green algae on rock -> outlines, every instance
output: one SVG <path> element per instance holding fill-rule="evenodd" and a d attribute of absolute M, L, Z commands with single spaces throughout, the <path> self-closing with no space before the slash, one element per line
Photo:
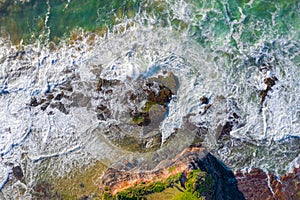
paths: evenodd
<path fill-rule="evenodd" d="M 77 169 L 73 169 L 69 174 L 62 177 L 48 177 L 39 179 L 33 188 L 33 195 L 34 199 L 80 199 L 84 197 L 94 199 L 100 199 L 100 192 L 97 186 L 98 182 L 97 183 L 98 179 L 101 175 L 107 168 L 104 164 L 98 161 L 99 162 L 94 163 L 89 166 L 85 166 L 81 168 Z"/>
<path fill-rule="evenodd" d="M 154 169 L 146 171 L 132 170 L 121 170 L 110 168 L 105 172 L 100 181 L 99 188 L 104 199 L 157 199 L 204 199 L 244 199 L 242 193 L 238 191 L 237 183 L 232 172 L 229 170 L 203 148 L 199 147 L 191 147 L 186 149 L 171 160 L 165 160 L 158 164 Z"/>
<path fill-rule="evenodd" d="M 98 82 L 95 90 L 99 95 L 101 102 L 96 110 L 98 120 L 103 122 L 108 121 L 112 118 L 116 118 L 121 121 L 116 125 L 111 125 L 101 132 L 114 145 L 127 151 L 136 152 L 147 152 L 156 150 L 161 146 L 162 136 L 160 129 L 160 125 L 166 117 L 168 110 L 168 105 L 172 99 L 172 95 L 177 92 L 178 83 L 174 74 L 170 72 L 166 72 L 162 75 L 154 76 L 147 78 L 140 77 L 136 80 L 132 80 L 128 78 L 124 81 L 113 79 L 107 80 L 98 76 Z M 122 106 L 122 110 L 116 107 L 115 101 L 119 102 Z"/>
<path fill-rule="evenodd" d="M 125 189 L 125 190 L 118 193 L 116 195 L 110 196 L 113 199 L 145 199 L 149 200 L 153 199 L 166 199 L 166 195 L 172 192 L 174 196 L 168 196 L 168 199 L 172 200 L 181 199 L 205 199 L 205 195 L 208 195 L 213 192 L 213 188 L 214 184 L 212 177 L 207 173 L 200 170 L 193 170 L 188 173 L 187 178 L 183 173 L 179 173 L 169 177 L 164 181 L 158 181 L 151 183 L 146 184 L 142 183 L 133 187 Z M 108 195 L 106 194 L 107 199 Z"/>

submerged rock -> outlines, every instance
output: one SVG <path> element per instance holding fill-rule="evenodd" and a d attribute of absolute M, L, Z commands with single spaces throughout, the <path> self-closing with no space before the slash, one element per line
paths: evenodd
<path fill-rule="evenodd" d="M 149 81 L 154 82 L 160 83 L 159 84 L 164 86 L 171 90 L 172 93 L 175 94 L 176 94 L 177 90 L 179 86 L 179 82 L 177 78 L 172 72 L 168 71 L 164 71 L 164 74 L 157 77 L 153 77 L 149 79 Z"/>

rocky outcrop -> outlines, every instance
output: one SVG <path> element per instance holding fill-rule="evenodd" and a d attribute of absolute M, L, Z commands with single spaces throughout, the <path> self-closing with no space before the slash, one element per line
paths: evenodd
<path fill-rule="evenodd" d="M 213 190 L 210 194 L 206 194 L 207 199 L 216 199 L 220 200 L 225 199 L 235 199 L 239 200 L 244 199 L 243 194 L 238 190 L 237 183 L 233 173 L 229 169 L 213 156 L 207 152 L 205 148 L 199 147 L 191 147 L 186 149 L 172 160 L 165 160 L 159 163 L 153 170 L 147 171 L 138 171 L 137 169 L 129 171 L 124 171 L 112 168 L 108 169 L 101 179 L 99 187 L 102 192 L 107 191 L 114 195 L 128 188 L 141 184 L 145 184 L 158 181 L 163 181 L 172 176 L 181 172 L 187 176 L 191 170 L 200 170 L 205 172 L 213 178 Z"/>
<path fill-rule="evenodd" d="M 236 172 L 236 178 L 238 182 L 238 186 L 239 190 L 243 193 L 246 199 L 253 200 L 261 199 L 270 200 L 291 200 L 291 199 L 295 200 L 300 199 L 300 168 L 295 168 L 294 171 L 283 176 L 278 180 L 275 175 L 271 173 L 266 174 L 265 172 L 260 169 L 253 169 L 248 173 Z"/>
<path fill-rule="evenodd" d="M 97 101 L 101 103 L 96 107 L 97 119 L 102 122 L 107 122 L 113 119 L 118 119 L 118 124 L 110 124 L 102 130 L 100 132 L 104 133 L 104 136 L 114 145 L 128 151 L 148 152 L 159 148 L 162 141 L 162 136 L 159 128 L 161 123 L 165 118 L 168 113 L 168 105 L 172 99 L 172 95 L 175 94 L 178 86 L 177 79 L 173 73 L 169 72 L 165 72 L 157 76 L 145 79 L 141 78 L 133 81 L 129 78 L 124 82 L 112 79 L 108 80 L 100 77 L 96 87 L 96 90 L 98 94 Z M 121 105 L 120 107 L 116 105 Z"/>

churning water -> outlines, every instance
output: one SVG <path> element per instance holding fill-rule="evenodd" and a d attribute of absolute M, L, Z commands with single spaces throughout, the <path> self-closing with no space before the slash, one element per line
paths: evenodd
<path fill-rule="evenodd" d="M 39 11 L 27 11 L 29 16 L 36 17 L 28 26 L 36 27 L 31 23 L 42 21 L 41 29 L 37 31 L 39 38 L 34 40 L 30 37 L 30 43 L 13 45 L 10 39 L 27 38 L 27 29 L 22 36 L 7 37 L 4 33 L 0 39 L 0 162 L 0 188 L 6 197 L 20 195 L 15 188 L 22 188 L 26 191 L 24 196 L 30 197 L 30 189 L 41 175 L 62 176 L 70 172 L 73 168 L 99 161 L 109 166 L 125 159 L 132 160 L 137 159 L 141 163 L 150 163 L 155 154 L 160 160 L 175 154 L 192 143 L 195 136 L 200 134 L 202 144 L 210 149 L 213 154 L 234 170 L 255 167 L 273 171 L 280 175 L 299 163 L 300 143 L 300 67 L 300 3 L 281 1 L 274 3 L 270 1 L 253 1 L 236 3 L 232 1 L 183 1 L 179 0 L 159 1 L 127 1 L 123 3 L 115 1 L 109 5 L 92 4 L 97 8 L 94 14 L 87 15 L 82 1 L 63 1 L 38 3 L 32 0 L 32 6 L 41 7 Z M 157 130 L 161 132 L 162 147 L 154 151 L 141 153 L 125 150 L 111 143 L 103 132 L 113 126 L 125 124 L 127 108 L 122 99 L 128 92 L 135 89 L 134 84 L 142 79 L 163 75 L 165 71 L 172 72 L 178 82 L 177 91 L 168 105 L 168 111 L 161 123 L 157 124 Z M 96 88 L 100 78 L 108 80 L 119 80 L 123 86 L 116 89 L 117 93 L 111 94 L 99 93 Z M 12 179 L 12 167 L 21 165 L 24 170 L 26 183 L 9 183 Z M 110 110 L 110 117 L 105 120 L 98 120 L 96 107 L 105 101 Z M 62 32 L 78 26 L 70 40 L 67 36 L 58 45 L 54 44 L 55 37 L 62 37 Z M 65 24 L 52 20 L 75 12 L 68 29 Z M 100 36 L 89 32 L 93 27 L 106 25 L 106 32 Z M 205 107 L 199 99 L 204 96 L 208 97 L 210 107 Z M 197 131 L 184 131 L 186 123 L 192 124 Z M 227 123 L 231 124 L 229 132 L 223 137 L 222 132 Z M 20 20 L 18 11 L 11 11 L 16 23 Z M 2 32 L 11 31 L 8 25 L 0 25 Z M 81 12 L 76 13 L 76 7 L 82 7 Z M 10 15 L 6 13 L 4 19 L 9 19 Z M 91 4 L 98 1 L 85 1 Z M 76 20 L 83 19 L 76 25 Z M 128 4 L 134 5 L 127 9 Z"/>

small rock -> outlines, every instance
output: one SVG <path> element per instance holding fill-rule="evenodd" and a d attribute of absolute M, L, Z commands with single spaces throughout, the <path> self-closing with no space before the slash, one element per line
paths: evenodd
<path fill-rule="evenodd" d="M 268 89 L 270 90 L 272 86 L 273 87 L 275 85 L 275 81 L 279 80 L 275 77 L 269 77 L 264 79 L 264 83 L 266 84 Z"/>
<path fill-rule="evenodd" d="M 57 94 L 55 98 L 55 100 L 56 100 L 60 101 L 64 96 L 64 92 L 60 92 L 62 93 Z"/>
<path fill-rule="evenodd" d="M 261 103 L 262 104 L 265 100 L 266 96 L 267 96 L 269 91 L 271 91 L 273 86 L 275 85 L 275 81 L 279 80 L 275 77 L 267 77 L 269 78 L 265 78 L 264 81 L 264 82 L 267 86 L 268 87 L 264 90 L 260 91 Z"/>
<path fill-rule="evenodd" d="M 51 105 L 52 108 L 56 108 L 61 111 L 61 112 L 65 114 L 69 114 L 69 112 L 65 107 L 63 103 L 60 102 L 56 102 L 52 104 Z"/>
<path fill-rule="evenodd" d="M 39 105 L 39 104 L 36 98 L 34 97 L 32 97 L 29 105 L 35 107 Z"/>
<path fill-rule="evenodd" d="M 48 102 L 44 103 L 41 107 L 41 110 L 44 111 L 45 111 L 50 104 L 50 102 Z"/>
<path fill-rule="evenodd" d="M 205 96 L 202 96 L 200 99 L 201 103 L 204 104 L 208 104 L 209 103 L 209 99 Z"/>
<path fill-rule="evenodd" d="M 21 180 L 22 180 L 24 175 L 21 167 L 20 166 L 16 166 L 12 168 L 13 174 L 14 175 L 16 179 Z"/>
<path fill-rule="evenodd" d="M 100 78 L 97 85 L 97 91 L 101 91 L 109 87 L 109 86 L 113 86 L 121 84 L 120 83 L 120 81 L 118 80 L 109 80 Z"/>

